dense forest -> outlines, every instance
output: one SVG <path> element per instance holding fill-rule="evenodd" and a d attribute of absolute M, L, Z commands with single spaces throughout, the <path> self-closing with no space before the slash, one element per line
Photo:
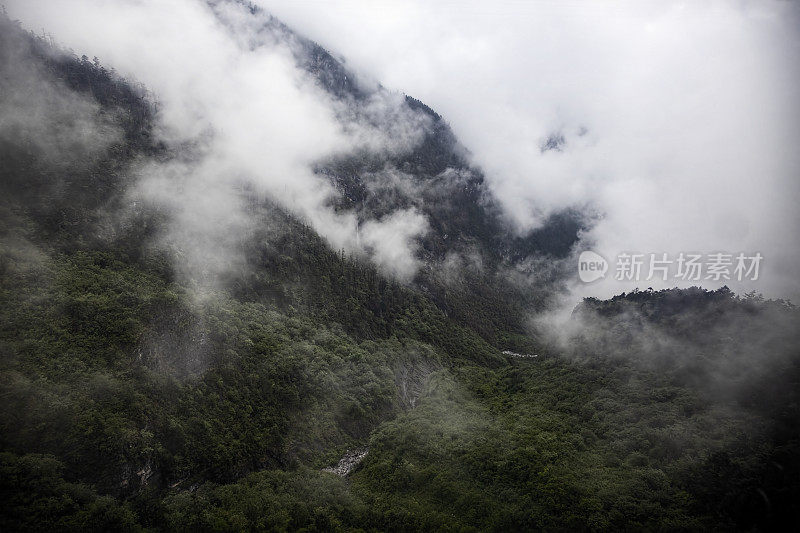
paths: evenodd
<path fill-rule="evenodd" d="M 576 309 L 559 340 L 529 327 L 528 316 L 546 309 L 560 288 L 558 273 L 537 280 L 528 275 L 529 261 L 566 258 L 588 220 L 572 210 L 554 215 L 542 228 L 523 237 L 509 232 L 477 169 L 473 168 L 443 118 L 415 98 L 405 97 L 407 108 L 430 117 L 425 139 L 411 153 L 357 153 L 319 162 L 315 170 L 341 190 L 339 210 L 355 210 L 363 220 L 408 203 L 428 215 L 432 229 L 419 242 L 422 267 L 412 280 L 397 280 L 357 254 L 332 248 L 308 223 L 273 199 L 241 191 L 253 229 L 239 238 L 244 260 L 211 284 L 181 275 L 182 249 L 155 244 L 173 213 L 130 198 L 142 162 L 180 159 L 182 148 L 161 141 L 156 131 L 160 106 L 144 86 L 122 78 L 96 58 L 77 57 L 4 16 L 0 16 L 0 247 L 0 530 L 188 531 L 295 530 L 318 531 L 695 529 L 790 530 L 800 526 L 800 362 L 797 309 L 787 302 L 717 290 L 636 291 L 607 300 L 586 299 Z M 366 96 L 332 55 L 296 35 L 299 63 L 326 89 L 357 108 Z M 369 179 L 388 165 L 410 177 L 413 194 L 375 185 Z M 481 268 L 465 265 L 454 275 L 442 275 L 445 259 L 466 252 L 480 255 Z M 326 471 L 352 450 L 368 450 L 345 476 Z M 270 18 L 283 35 L 291 31 Z"/>

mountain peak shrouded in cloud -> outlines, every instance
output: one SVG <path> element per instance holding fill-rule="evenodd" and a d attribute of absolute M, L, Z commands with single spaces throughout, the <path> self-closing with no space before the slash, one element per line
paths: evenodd
<path fill-rule="evenodd" d="M 93 48 L 123 73 L 137 78 L 154 93 L 159 105 L 158 132 L 168 146 L 193 145 L 193 151 L 173 160 L 141 162 L 139 183 L 131 193 L 132 200 L 155 203 L 172 212 L 172 228 L 163 236 L 167 245 L 180 248 L 188 276 L 201 271 L 213 277 L 214 266 L 237 264 L 236 235 L 248 232 L 241 190 L 267 195 L 308 222 L 336 248 L 371 257 L 385 271 L 407 281 L 414 277 L 423 259 L 440 260 L 450 251 L 461 253 L 477 246 L 496 262 L 514 251 L 516 240 L 507 236 L 506 222 L 480 170 L 469 165 L 467 155 L 442 117 L 418 100 L 364 81 L 315 43 L 296 34 L 265 11 L 245 2 L 224 1 L 203 3 L 186 0 L 164 2 L 68 2 L 56 10 L 28 4 L 24 14 L 39 19 L 69 45 L 79 49 Z M 69 24 L 52 19 L 62 7 L 70 11 Z M 83 26 L 103 25 L 104 31 L 85 33 Z M 527 252 L 549 253 L 546 242 L 542 248 L 530 247 Z M 575 235 L 564 235 L 567 247 L 575 240 Z M 565 245 L 553 243 L 563 253 Z"/>
<path fill-rule="evenodd" d="M 312 171 L 314 163 L 353 149 L 383 154 L 412 150 L 424 133 L 425 119 L 406 108 L 401 97 L 373 89 L 368 97 L 346 101 L 338 91 L 353 87 L 340 84 L 341 66 L 313 44 L 297 37 L 272 18 L 239 2 L 200 3 L 187 1 L 131 3 L 77 3 L 67 6 L 76 25 L 69 25 L 80 34 L 80 24 L 101 25 L 114 20 L 106 35 L 95 35 L 106 43 L 74 43 L 95 48 L 123 74 L 137 77 L 155 93 L 159 105 L 158 132 L 170 149 L 191 144 L 195 149 L 171 161 L 150 160 L 140 164 L 138 186 L 131 192 L 132 200 L 155 203 L 172 212 L 172 228 L 164 234 L 165 241 L 181 250 L 189 275 L 231 263 L 238 254 L 235 235 L 247 231 L 242 188 L 267 195 L 305 219 L 335 247 L 360 252 L 356 237 L 357 219 L 353 211 L 338 212 L 328 207 L 338 194 L 332 184 Z M 372 242 L 374 254 L 408 256 L 394 271 L 403 278 L 414 274 L 414 249 L 408 240 L 391 241 L 403 250 L 381 251 L 386 241 Z"/>
<path fill-rule="evenodd" d="M 9 13 L 31 27 L 42 27 L 73 50 L 90 50 L 123 73 L 141 80 L 160 100 L 161 137 L 178 143 L 212 131 L 206 157 L 230 179 L 247 179 L 308 219 L 335 247 L 369 255 L 356 238 L 359 224 L 380 222 L 355 204 L 364 193 L 360 174 L 378 175 L 384 157 L 391 159 L 386 172 L 472 172 L 481 191 L 469 202 L 482 202 L 523 239 L 564 212 L 583 211 L 584 231 L 575 252 L 590 248 L 608 257 L 627 251 L 654 253 L 745 251 L 764 254 L 763 274 L 758 285 L 731 285 L 740 292 L 755 289 L 775 296 L 798 295 L 795 247 L 787 247 L 800 225 L 792 200 L 798 198 L 797 119 L 800 114 L 794 90 L 797 79 L 797 8 L 784 2 L 692 5 L 669 3 L 653 8 L 627 6 L 607 11 L 576 4 L 490 7 L 472 1 L 447 19 L 436 5 L 386 2 L 377 7 L 351 0 L 328 5 L 225 1 L 107 2 L 72 0 L 53 5 L 45 2 L 8 3 Z M 432 208 L 413 205 L 428 222 L 406 244 L 404 265 L 416 265 L 423 250 L 441 250 L 453 229 L 431 218 Z M 444 113 L 450 124 L 418 100 L 384 89 L 371 79 L 408 91 Z M 283 21 L 349 59 L 347 68 L 324 48 L 290 30 Z M 590 294 L 606 295 L 627 287 L 603 281 L 592 286 Z M 366 14 L 371 24 L 360 25 L 354 12 Z M 416 267 L 404 268 L 402 277 L 413 277 Z M 578 284 L 576 297 L 588 293 Z"/>
<path fill-rule="evenodd" d="M 581 246 L 611 257 L 622 252 L 759 251 L 765 256 L 763 276 L 756 285 L 732 285 L 738 292 L 758 290 L 776 297 L 799 296 L 796 239 L 800 221 L 794 205 L 800 196 L 800 163 L 795 147 L 800 139 L 800 104 L 796 95 L 800 71 L 800 11 L 796 2 L 616 2 L 601 4 L 566 2 L 460 2 L 457 10 L 449 3 L 344 0 L 328 4 L 262 0 L 258 3 L 292 26 L 347 57 L 350 64 L 366 71 L 390 87 L 402 87 L 446 116 L 458 138 L 472 151 L 472 160 L 484 170 L 488 186 L 521 233 L 540 225 L 554 210 L 587 205 L 603 218 L 587 233 Z M 601 282 L 582 294 L 607 295 L 636 287 Z M 562 132 L 566 141 L 560 150 L 542 150 L 553 132 Z"/>

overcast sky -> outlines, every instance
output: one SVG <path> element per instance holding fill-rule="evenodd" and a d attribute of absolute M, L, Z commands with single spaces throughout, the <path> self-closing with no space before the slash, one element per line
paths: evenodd
<path fill-rule="evenodd" d="M 589 206 L 603 217 L 584 242 L 611 260 L 620 252 L 663 253 L 761 252 L 764 256 L 760 281 L 733 287 L 800 300 L 798 229 L 800 190 L 800 6 L 795 2 L 490 2 L 256 1 L 260 5 L 346 61 L 360 75 L 421 99 L 445 117 L 474 157 L 519 232 L 534 228 L 550 213 L 570 206 Z M 209 55 L 225 62 L 230 57 L 216 53 L 218 33 L 208 32 L 208 44 L 194 53 L 191 48 L 207 31 L 187 7 L 193 0 L 99 2 L 95 0 L 11 0 L 8 12 L 34 30 L 44 29 L 79 53 L 95 56 L 178 97 L 187 80 L 167 85 L 145 71 L 156 65 L 163 76 L 176 65 L 156 59 L 183 45 L 179 57 L 195 62 L 200 74 Z M 632 288 L 611 280 L 576 287 L 577 292 L 604 296 Z M 320 153 L 303 154 L 303 139 L 314 127 L 293 134 L 288 148 L 300 160 Z M 542 142 L 553 132 L 565 136 L 563 151 L 541 151 Z M 330 148 L 342 143 L 325 117 L 322 144 Z M 312 104 L 292 94 L 298 113 L 326 115 Z M 247 98 L 258 98 L 259 78 L 240 73 L 249 82 Z M 230 83 L 204 97 L 222 94 L 236 85 Z M 220 74 L 212 69 L 199 82 Z"/>

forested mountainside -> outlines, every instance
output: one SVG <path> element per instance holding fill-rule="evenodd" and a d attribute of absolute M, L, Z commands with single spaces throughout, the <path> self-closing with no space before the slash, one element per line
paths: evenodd
<path fill-rule="evenodd" d="M 791 304 L 704 290 L 637 292 L 606 301 L 587 300 L 577 308 L 561 342 L 532 337 L 524 325 L 528 313 L 542 308 L 559 285 L 558 278 L 508 281 L 507 271 L 523 272 L 527 261 L 566 255 L 583 223 L 578 213 L 564 213 L 533 235 L 518 237 L 506 228 L 482 181 L 441 117 L 416 100 L 405 98 L 408 108 L 431 118 L 422 143 L 409 152 L 357 154 L 319 163 L 317 172 L 330 178 L 342 191 L 338 209 L 354 209 L 366 219 L 410 203 L 430 217 L 432 231 L 422 238 L 422 268 L 413 280 L 398 281 L 361 257 L 332 248 L 309 224 L 274 200 L 242 191 L 252 229 L 239 237 L 244 259 L 209 287 L 180 274 L 186 251 L 158 240 L 174 212 L 130 199 L 143 162 L 180 159 L 183 148 L 159 140 L 157 98 L 94 59 L 73 57 L 3 16 L 0 20 L 0 399 L 1 530 L 259 530 L 786 529 L 798 526 L 798 366 L 797 311 Z M 323 49 L 294 35 L 302 43 L 297 60 L 328 90 L 357 108 L 370 95 Z M 440 275 L 449 252 L 480 254 L 484 268 L 462 265 L 449 276 Z M 345 478 L 329 471 L 349 450 L 368 450 Z"/>
<path fill-rule="evenodd" d="M 486 184 L 482 171 L 470 164 L 468 150 L 459 143 L 443 117 L 415 98 L 405 95 L 400 106 L 385 115 L 383 100 L 393 97 L 383 86 L 360 82 L 357 76 L 319 45 L 297 34 L 278 20 L 252 4 L 238 0 L 232 4 L 244 7 L 253 16 L 257 30 L 249 47 L 276 40 L 290 43 L 297 66 L 313 75 L 320 87 L 345 105 L 346 115 L 362 117 L 365 121 L 387 131 L 388 136 L 408 135 L 398 124 L 410 122 L 421 127 L 421 135 L 411 147 L 401 150 L 359 149 L 318 162 L 314 171 L 330 180 L 341 193 L 336 209 L 354 211 L 360 224 L 373 220 L 384 220 L 400 210 L 411 209 L 422 214 L 427 222 L 427 231 L 418 237 L 421 267 L 415 274 L 415 284 L 448 316 L 476 331 L 491 342 L 523 350 L 526 346 L 516 344 L 526 329 L 524 309 L 543 309 L 561 287 L 562 266 L 555 262 L 542 269 L 540 260 L 565 258 L 577 241 L 579 232 L 591 223 L 591 217 L 575 209 L 553 214 L 539 229 L 520 235 L 510 227 Z M 231 2 L 207 2 L 220 21 L 233 30 L 237 24 L 229 10 Z"/>

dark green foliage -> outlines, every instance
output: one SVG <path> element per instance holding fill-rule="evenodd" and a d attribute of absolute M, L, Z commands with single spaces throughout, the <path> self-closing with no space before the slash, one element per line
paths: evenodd
<path fill-rule="evenodd" d="M 800 329 L 800 311 L 788 302 L 768 300 L 752 293 L 740 298 L 724 287 L 714 292 L 696 288 L 686 290 L 636 291 L 604 301 L 588 299 L 574 311 L 574 318 L 584 324 L 573 345 L 576 355 L 593 357 L 607 363 L 626 361 L 637 369 L 655 370 L 677 390 L 691 391 L 706 405 L 723 406 L 742 420 L 726 445 L 706 455 L 700 462 L 689 464 L 681 475 L 681 484 L 697 496 L 696 509 L 732 521 L 738 528 L 789 529 L 797 526 L 798 517 L 795 503 L 800 496 L 800 465 L 797 452 L 800 448 Z M 688 414 L 696 412 L 699 406 L 687 407 Z"/>
<path fill-rule="evenodd" d="M 29 454 L 20 456 L 4 452 L 0 454 L 0 496 L 3 502 L 3 511 L 0 515 L 0 530 L 11 531 L 140 531 L 136 515 L 129 507 L 108 496 L 98 496 L 96 492 L 86 485 L 65 482 L 62 474 L 63 466 L 54 457 Z"/>
<path fill-rule="evenodd" d="M 164 501 L 164 522 L 167 529 L 174 531 L 243 531 L 274 531 L 291 530 L 318 531 L 351 530 L 368 522 L 369 514 L 367 507 L 352 496 L 346 483 L 333 475 L 302 468 L 293 472 L 266 470 L 249 475 L 236 484 L 220 486 L 205 484 L 192 493 L 183 492 L 168 495 Z"/>

